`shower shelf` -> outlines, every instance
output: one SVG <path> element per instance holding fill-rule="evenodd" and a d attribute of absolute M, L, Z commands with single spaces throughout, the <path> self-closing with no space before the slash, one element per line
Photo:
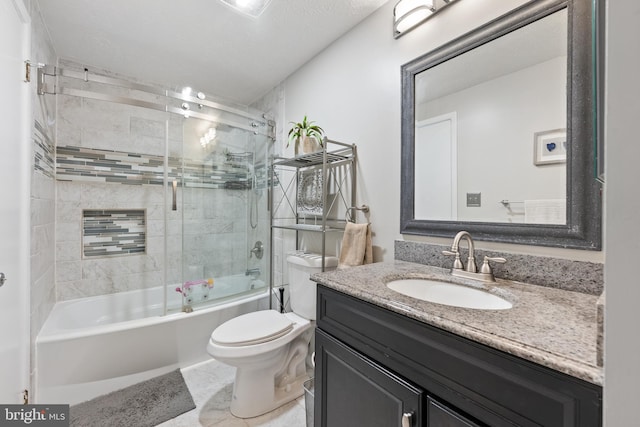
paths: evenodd
<path fill-rule="evenodd" d="M 325 149 L 314 153 L 300 155 L 292 158 L 285 158 L 279 157 L 274 159 L 273 166 L 286 166 L 298 168 L 309 168 L 313 166 L 321 166 L 325 163 L 324 158 Z M 326 163 L 335 166 L 336 163 L 351 162 L 355 154 L 355 150 L 353 148 L 349 147 L 325 153 L 327 158 Z M 330 143 L 334 141 L 326 140 Z"/>
<path fill-rule="evenodd" d="M 288 158 L 274 156 L 271 171 L 271 227 L 272 248 L 276 247 L 274 243 L 274 230 L 281 230 L 287 233 L 295 233 L 296 249 L 300 249 L 302 236 L 306 233 L 320 233 L 322 265 L 324 271 L 327 242 L 327 235 L 336 235 L 343 232 L 346 224 L 345 215 L 349 208 L 356 205 L 356 174 L 357 152 L 356 145 L 343 143 L 325 138 L 321 151 Z"/>
<path fill-rule="evenodd" d="M 322 225 L 293 224 L 291 225 L 272 225 L 272 228 L 277 229 L 285 229 L 301 231 L 322 232 L 343 232 L 344 228 L 331 227 L 327 226 L 323 228 Z"/>

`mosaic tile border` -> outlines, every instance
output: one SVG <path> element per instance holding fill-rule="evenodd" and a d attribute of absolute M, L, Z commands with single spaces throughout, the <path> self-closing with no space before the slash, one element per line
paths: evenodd
<path fill-rule="evenodd" d="M 121 209 L 111 210 L 106 210 L 87 209 L 82 212 L 82 229 L 83 256 L 86 258 L 142 254 L 146 252 L 146 213 L 145 209 L 133 210 L 125 210 Z"/>
<path fill-rule="evenodd" d="M 35 120 L 34 123 L 33 137 L 34 159 L 34 170 L 39 172 L 52 179 L 55 177 L 55 163 L 54 159 L 55 155 L 55 144 L 48 136 L 47 132 L 39 121 Z"/>
<path fill-rule="evenodd" d="M 71 146 L 57 147 L 56 160 L 56 179 L 62 181 L 74 181 L 116 183 L 131 185 L 163 185 L 164 177 L 164 158 L 159 156 Z M 248 162 L 229 162 L 224 159 L 193 160 L 170 157 L 168 163 L 169 167 L 168 174 L 169 180 L 178 180 L 179 186 L 210 188 L 235 189 L 252 189 L 251 169 Z"/>

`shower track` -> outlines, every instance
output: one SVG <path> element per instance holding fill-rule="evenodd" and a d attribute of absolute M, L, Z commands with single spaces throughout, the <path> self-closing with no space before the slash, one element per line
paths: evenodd
<path fill-rule="evenodd" d="M 54 94 L 61 94 L 134 106 L 170 113 L 183 116 L 196 118 L 227 125 L 236 128 L 252 132 L 257 135 L 263 135 L 274 139 L 273 122 L 267 119 L 245 111 L 216 102 L 153 86 L 137 83 L 122 79 L 91 73 L 86 68 L 84 72 L 49 66 L 40 66 L 38 70 L 38 84 L 37 91 L 38 95 Z M 135 98 L 65 87 L 57 83 L 52 91 L 48 90 L 47 77 L 63 77 L 85 82 L 104 84 L 119 88 L 139 91 L 144 93 L 163 97 L 167 99 L 166 103 L 153 102 Z M 194 108 L 201 108 L 208 107 L 217 111 L 233 114 L 239 120 L 233 120 L 205 113 L 194 111 Z M 170 100 L 182 101 L 189 107 L 185 108 L 169 105 Z"/>

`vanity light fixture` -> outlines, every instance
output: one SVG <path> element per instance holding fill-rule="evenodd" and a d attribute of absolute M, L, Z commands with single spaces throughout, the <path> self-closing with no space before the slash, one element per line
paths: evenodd
<path fill-rule="evenodd" d="M 397 38 L 421 24 L 436 13 L 457 0 L 400 0 L 394 8 L 394 24 L 393 29 L 394 37 Z"/>
<path fill-rule="evenodd" d="M 235 10 L 241 13 L 249 16 L 255 18 L 259 17 L 267 7 L 271 0 L 221 0 L 221 1 Z"/>

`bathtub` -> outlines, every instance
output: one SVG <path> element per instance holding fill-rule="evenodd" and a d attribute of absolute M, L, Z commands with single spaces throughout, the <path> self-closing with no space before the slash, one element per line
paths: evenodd
<path fill-rule="evenodd" d="M 216 279 L 210 302 L 201 308 L 196 307 L 192 314 L 181 311 L 181 295 L 174 291 L 177 286 L 168 286 L 167 315 L 163 316 L 163 287 L 132 291 L 60 302 L 56 303 L 36 339 L 35 401 L 39 403 L 58 403 L 75 404 L 168 372 L 209 359 L 206 348 L 210 334 L 222 322 L 245 313 L 267 308 L 269 291 L 264 283 L 241 275 Z M 243 293 L 232 296 L 240 289 Z"/>

